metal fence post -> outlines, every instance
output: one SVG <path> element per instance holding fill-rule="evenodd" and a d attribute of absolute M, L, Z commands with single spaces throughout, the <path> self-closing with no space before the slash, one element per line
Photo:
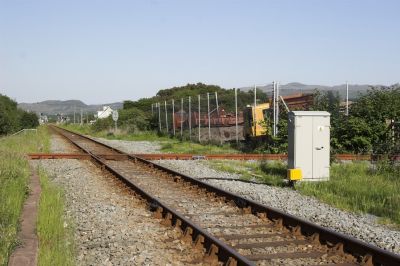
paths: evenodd
<path fill-rule="evenodd" d="M 201 141 L 201 107 L 200 100 L 201 102 L 200 93 L 198 96 L 198 138 L 200 144 Z"/>
<path fill-rule="evenodd" d="M 189 130 L 189 138 L 191 141 L 191 96 L 189 96 L 188 101 L 189 108 L 188 112 L 188 116 Z"/>

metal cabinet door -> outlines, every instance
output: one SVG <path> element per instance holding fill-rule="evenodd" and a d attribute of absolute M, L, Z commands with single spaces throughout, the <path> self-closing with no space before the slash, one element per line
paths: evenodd
<path fill-rule="evenodd" d="M 313 177 L 312 166 L 313 162 L 312 161 L 313 152 L 311 148 L 313 143 L 312 136 L 313 135 L 312 130 L 312 125 L 313 121 L 311 116 L 297 116 L 295 124 L 295 145 L 294 149 L 295 155 L 295 168 L 302 168 L 302 175 L 304 180 L 309 180 Z"/>
<path fill-rule="evenodd" d="M 329 179 L 330 161 L 329 163 L 330 151 L 330 117 L 317 116 L 313 118 L 313 163 L 313 179 Z"/>

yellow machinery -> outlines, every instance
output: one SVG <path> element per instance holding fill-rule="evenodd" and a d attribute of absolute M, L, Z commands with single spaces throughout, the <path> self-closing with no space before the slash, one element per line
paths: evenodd
<path fill-rule="evenodd" d="M 271 117 L 270 113 L 271 111 L 270 107 L 270 103 L 261 103 L 263 104 L 258 104 L 254 109 L 254 105 L 249 105 L 246 107 L 245 114 L 245 123 L 244 127 L 245 131 L 245 136 L 248 137 L 257 137 L 266 135 L 266 128 L 263 124 L 263 121 L 264 123 L 266 117 Z"/>

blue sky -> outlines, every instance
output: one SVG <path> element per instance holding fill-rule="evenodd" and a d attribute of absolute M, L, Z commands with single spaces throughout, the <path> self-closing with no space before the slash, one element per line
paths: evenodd
<path fill-rule="evenodd" d="M 50 99 L 80 99 L 87 103 L 102 103 L 153 96 L 159 89 L 196 82 L 215 84 L 228 88 L 270 83 L 274 79 L 282 83 L 295 82 L 326 85 L 341 84 L 348 80 L 352 83 L 389 85 L 400 81 L 400 1 L 343 0 L 261 1 L 209 0 L 187 1 L 40 1 L 0 0 L 0 93 L 5 94 L 21 102 L 33 102 Z"/>

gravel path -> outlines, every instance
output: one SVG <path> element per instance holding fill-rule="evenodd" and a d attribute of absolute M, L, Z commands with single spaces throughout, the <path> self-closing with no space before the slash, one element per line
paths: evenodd
<path fill-rule="evenodd" d="M 181 242 L 179 232 L 171 228 L 162 226 L 157 219 L 152 218 L 151 213 L 146 210 L 146 205 L 135 197 L 132 192 L 115 180 L 106 176 L 96 166 L 86 161 L 61 159 L 57 160 L 39 160 L 34 162 L 44 168 L 53 182 L 63 187 L 66 199 L 66 215 L 73 221 L 75 230 L 75 243 L 77 251 L 76 265 L 186 265 L 194 261 L 199 261 L 204 254 L 195 251 L 189 246 Z M 58 152 L 67 150 L 65 141 L 60 138 L 53 138 L 51 144 L 52 152 Z"/>
<path fill-rule="evenodd" d="M 376 217 L 368 214 L 356 214 L 338 209 L 322 203 L 314 198 L 302 195 L 292 189 L 269 186 L 261 184 L 254 184 L 237 181 L 217 180 L 207 180 L 206 182 L 220 187 L 224 189 L 269 206 L 274 207 L 286 212 L 304 219 L 335 230 L 394 252 L 400 254 L 400 232 L 379 224 Z M 238 179 L 239 175 L 214 170 L 209 167 L 205 161 L 198 161 L 158 160 L 153 162 L 155 162 L 185 174 L 198 178 L 207 178 Z M 149 153 L 159 150 L 159 144 L 154 144 L 151 142 L 137 142 L 112 140 L 114 141 L 104 141 L 109 145 L 122 149 L 128 152 Z"/>

